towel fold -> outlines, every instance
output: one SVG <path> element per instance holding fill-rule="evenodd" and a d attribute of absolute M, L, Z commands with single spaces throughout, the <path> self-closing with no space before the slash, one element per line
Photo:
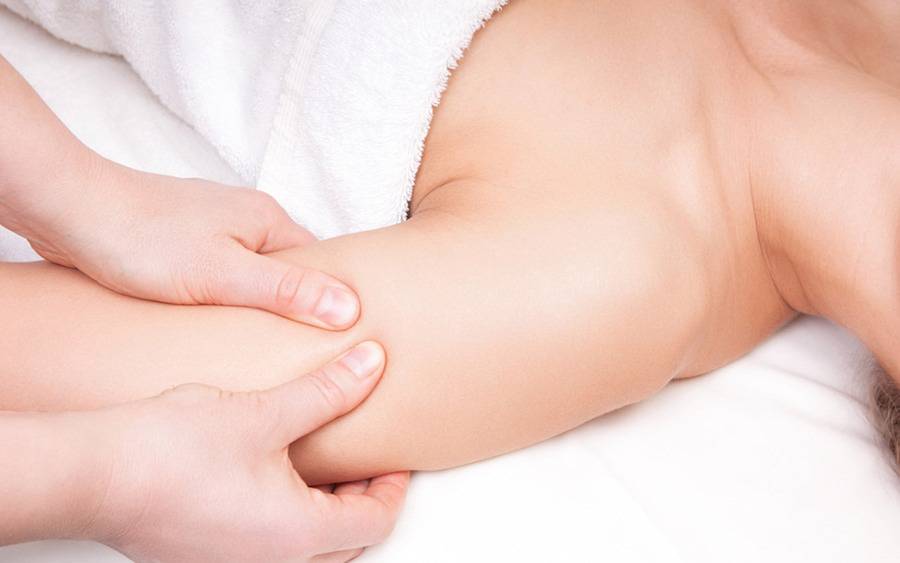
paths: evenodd
<path fill-rule="evenodd" d="M 169 109 L 197 130 L 213 146 L 245 182 L 274 195 L 293 217 L 323 238 L 395 224 L 405 219 L 430 120 L 451 73 L 475 33 L 507 0 L 254 0 L 181 2 L 174 0 L 131 2 L 108 0 L 0 0 L 5 5 L 62 39 L 99 52 L 122 56 Z"/>

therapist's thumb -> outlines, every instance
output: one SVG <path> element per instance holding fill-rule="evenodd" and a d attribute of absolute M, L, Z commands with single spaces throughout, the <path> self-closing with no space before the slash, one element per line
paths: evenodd
<path fill-rule="evenodd" d="M 238 246 L 222 261 L 220 274 L 213 275 L 207 283 L 207 292 L 216 304 L 249 307 L 265 310 L 303 323 L 327 329 L 338 330 L 349 328 L 359 318 L 359 302 L 356 294 L 347 285 L 320 271 L 291 264 Z"/>
<path fill-rule="evenodd" d="M 385 367 L 385 356 L 383 348 L 377 343 L 369 341 L 358 345 L 319 369 L 272 389 L 262 392 L 266 395 L 266 404 L 273 405 L 273 410 L 279 418 L 277 429 L 272 437 L 277 440 L 276 447 L 280 448 L 311 432 L 354 409 L 369 395 L 379 381 Z"/>

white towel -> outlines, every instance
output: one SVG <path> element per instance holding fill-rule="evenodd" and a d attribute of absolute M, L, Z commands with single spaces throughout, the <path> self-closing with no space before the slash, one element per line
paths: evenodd
<path fill-rule="evenodd" d="M 35 22 L 62 39 L 93 50 L 122 56 L 168 108 L 203 135 L 248 185 L 254 185 L 276 197 L 292 216 L 322 238 L 396 224 L 405 218 L 430 121 L 451 72 L 475 33 L 507 0 L 270 0 L 129 2 L 124 0 L 0 0 L 14 11 Z"/>

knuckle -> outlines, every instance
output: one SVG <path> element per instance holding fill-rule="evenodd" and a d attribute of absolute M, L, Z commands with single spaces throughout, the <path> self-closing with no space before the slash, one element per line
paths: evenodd
<path fill-rule="evenodd" d="M 179 303 L 196 304 L 222 304 L 225 299 L 222 280 L 225 271 L 224 260 L 220 252 L 211 252 L 207 251 L 193 255 L 189 258 L 183 258 L 173 265 L 169 272 L 168 284 Z"/>
<path fill-rule="evenodd" d="M 371 514 L 370 525 L 372 530 L 370 540 L 373 544 L 379 544 L 386 540 L 393 532 L 396 524 L 396 520 L 387 509 L 382 509 L 379 503 L 379 508 L 374 510 Z"/>
<path fill-rule="evenodd" d="M 392 534 L 397 524 L 397 512 L 394 507 L 384 500 L 382 499 L 378 499 L 379 512 L 380 512 L 378 520 L 381 523 L 380 536 L 383 541 Z"/>
<path fill-rule="evenodd" d="M 344 391 L 334 380 L 331 374 L 328 370 L 324 368 L 310 374 L 308 378 L 309 383 L 320 397 L 322 401 L 334 410 L 342 410 L 347 403 L 347 397 Z"/>
<path fill-rule="evenodd" d="M 265 192 L 251 189 L 246 189 L 246 196 L 249 203 L 251 212 L 257 214 L 262 215 L 266 217 L 270 217 L 281 209 L 275 198 Z"/>
<path fill-rule="evenodd" d="M 379 532 L 378 537 L 378 543 L 384 542 L 387 538 L 391 536 L 396 526 L 396 522 L 392 520 L 385 523 L 382 528 Z"/>
<path fill-rule="evenodd" d="M 306 279 L 306 270 L 297 268 L 288 268 L 281 277 L 276 288 L 275 299 L 275 303 L 278 308 L 283 310 L 296 307 L 298 302 L 302 301 L 303 293 L 303 289 L 308 283 Z"/>
<path fill-rule="evenodd" d="M 332 381 L 344 381 L 353 380 L 356 378 L 351 369 L 344 364 L 342 360 L 337 360 L 330 363 L 322 368 L 322 371 L 326 372 Z"/>
<path fill-rule="evenodd" d="M 261 191 L 257 189 L 245 188 L 248 193 L 255 201 L 261 205 L 269 206 L 273 206 L 277 205 L 276 200 L 271 195 L 266 192 Z"/>
<path fill-rule="evenodd" d="M 324 275 L 316 271 L 298 267 L 291 267 L 286 270 L 280 279 L 276 293 L 276 305 L 283 310 L 289 310 L 309 316 L 314 315 L 318 303 L 323 291 L 323 287 L 326 283 Z"/>
<path fill-rule="evenodd" d="M 394 528 L 394 524 L 392 521 L 386 520 L 386 516 L 382 514 L 378 514 L 377 519 L 373 518 L 374 523 L 372 524 L 373 530 L 371 539 L 375 545 L 376 544 L 380 543 L 387 539 L 392 533 Z"/>

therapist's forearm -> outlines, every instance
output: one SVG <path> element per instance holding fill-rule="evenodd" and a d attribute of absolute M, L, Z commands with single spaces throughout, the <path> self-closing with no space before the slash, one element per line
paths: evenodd
<path fill-rule="evenodd" d="M 78 432 L 78 425 L 72 423 L 72 414 L 20 413 L 0 412 L 0 512 L 0 545 L 55 538 L 79 538 L 80 534 L 87 526 L 101 494 L 102 462 L 89 436 Z"/>
<path fill-rule="evenodd" d="M 69 194 L 76 195 L 78 187 L 89 179 L 97 170 L 100 159 L 76 138 L 55 115 L 26 81 L 4 57 L 0 56 L 0 167 L 0 224 L 28 237 L 27 224 L 36 221 L 48 221 L 66 212 Z"/>

